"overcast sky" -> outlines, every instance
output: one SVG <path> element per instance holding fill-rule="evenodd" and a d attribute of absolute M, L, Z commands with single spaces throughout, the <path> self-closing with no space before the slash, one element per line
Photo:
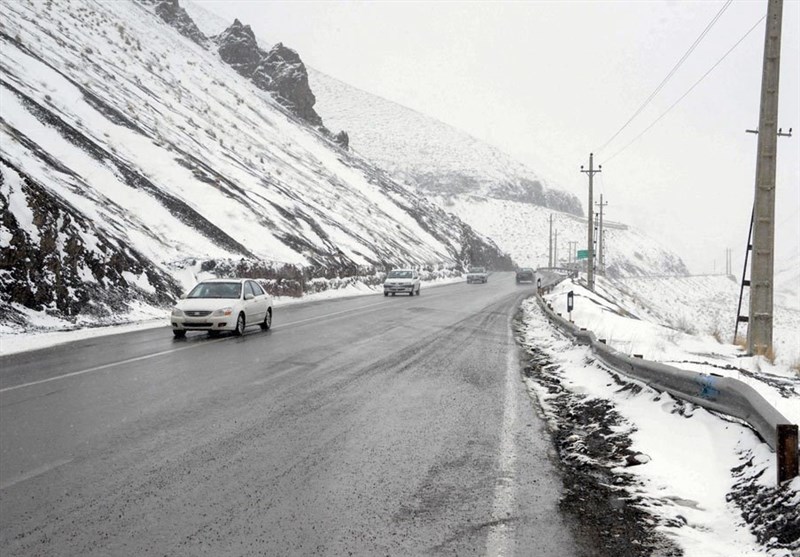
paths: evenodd
<path fill-rule="evenodd" d="M 754 193 L 756 137 L 744 131 L 758 126 L 761 71 L 765 27 L 763 20 L 691 93 L 650 130 L 621 153 L 616 154 L 675 102 L 766 14 L 767 0 L 733 1 L 682 66 L 642 113 L 606 148 L 600 149 L 656 88 L 723 6 L 725 1 L 457 2 L 270 2 L 255 0 L 194 0 L 228 20 L 238 17 L 261 37 L 296 49 L 306 64 L 350 84 L 425 113 L 494 144 L 531 167 L 552 184 L 578 194 L 586 206 L 588 182 L 579 169 L 593 150 L 604 171 L 596 177 L 596 195 L 605 194 L 607 219 L 625 221 L 672 245 L 695 272 L 723 271 L 725 248 L 734 248 L 736 273 L 740 275 Z M 800 258 L 800 133 L 779 140 L 777 226 L 779 256 Z M 800 128 L 800 0 L 784 2 L 779 121 L 783 128 Z"/>

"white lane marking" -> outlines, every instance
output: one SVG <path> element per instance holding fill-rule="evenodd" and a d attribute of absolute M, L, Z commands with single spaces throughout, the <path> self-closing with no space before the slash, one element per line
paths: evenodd
<path fill-rule="evenodd" d="M 215 343 L 225 341 L 231 338 L 227 337 L 179 348 L 172 349 L 97 366 L 52 377 L 45 379 L 34 381 L 0 389 L 0 394 L 24 388 L 47 383 L 54 381 L 82 375 L 115 367 L 160 356 L 209 345 Z M 390 302 L 384 300 L 378 303 L 358 307 L 331 313 L 284 324 L 274 328 L 279 329 L 284 327 L 327 318 L 364 309 L 386 304 Z"/>
<path fill-rule="evenodd" d="M 0 491 L 4 490 L 19 483 L 33 478 L 68 463 L 72 462 L 75 459 L 60 459 L 48 464 L 46 464 L 24 473 L 12 479 L 8 479 L 0 484 Z"/>
<path fill-rule="evenodd" d="M 510 339 L 506 361 L 506 377 L 503 420 L 500 445 L 499 464 L 500 474 L 495 487 L 492 514 L 492 522 L 487 536 L 486 555 L 493 557 L 505 557 L 513 555 L 514 528 L 512 523 L 515 502 L 516 472 L 516 449 L 514 439 L 514 432 L 516 427 L 517 405 L 517 399 L 515 387 L 518 374 L 515 347 L 512 337 Z M 511 323 L 509 322 L 508 335 L 511 336 Z"/>
<path fill-rule="evenodd" d="M 154 358 L 159 356 L 191 349 L 223 341 L 228 339 L 217 339 L 200 344 L 177 348 L 123 360 L 68 373 L 44 379 L 4 388 L 0 389 L 0 393 L 6 392 L 50 382 L 110 368 L 138 361 Z"/>

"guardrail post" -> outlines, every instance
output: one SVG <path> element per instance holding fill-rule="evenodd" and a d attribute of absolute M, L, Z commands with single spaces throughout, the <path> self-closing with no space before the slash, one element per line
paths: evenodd
<path fill-rule="evenodd" d="M 792 424 L 777 424 L 777 443 L 776 450 L 778 465 L 778 485 L 799 475 L 798 464 L 798 425 Z"/>

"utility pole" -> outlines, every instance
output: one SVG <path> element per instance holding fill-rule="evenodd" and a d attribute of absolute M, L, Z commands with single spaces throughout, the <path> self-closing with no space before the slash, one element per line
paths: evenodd
<path fill-rule="evenodd" d="M 726 248 L 726 266 L 725 275 L 729 277 L 732 273 L 732 249 L 730 248 Z"/>
<path fill-rule="evenodd" d="M 553 259 L 553 265 L 554 267 L 558 266 L 558 230 L 555 230 L 554 240 Z"/>
<path fill-rule="evenodd" d="M 548 264 L 548 268 L 553 268 L 553 216 L 551 212 L 550 219 L 549 243 Z"/>
<path fill-rule="evenodd" d="M 588 220 L 588 236 L 587 247 L 588 251 L 587 270 L 587 286 L 590 291 L 594 291 L 594 265 L 593 232 L 593 215 L 594 211 L 593 192 L 593 174 L 601 172 L 601 165 L 595 170 L 593 166 L 593 154 L 590 152 L 589 169 L 585 171 L 583 165 L 581 165 L 581 172 L 588 174 L 589 178 Z"/>
<path fill-rule="evenodd" d="M 570 267 L 571 269 L 572 267 L 573 262 L 575 262 L 575 247 L 573 247 L 577 245 L 577 242 L 573 241 L 569 241 L 568 244 L 568 251 L 569 249 L 568 258 L 568 263 Z"/>
<path fill-rule="evenodd" d="M 604 235 L 603 220 L 604 206 L 609 204 L 603 202 L 603 196 L 601 193 L 600 198 L 600 202 L 595 204 L 599 206 L 599 218 L 598 241 L 598 268 L 600 274 L 605 275 L 605 256 L 604 251 L 605 247 L 604 244 L 605 240 Z"/>
<path fill-rule="evenodd" d="M 756 171 L 753 228 L 753 251 L 750 286 L 749 322 L 747 340 L 749 354 L 764 354 L 772 350 L 773 330 L 773 319 L 775 208 L 775 191 L 778 101 L 782 16 L 783 0 L 768 0 L 768 4 L 763 62 Z"/>

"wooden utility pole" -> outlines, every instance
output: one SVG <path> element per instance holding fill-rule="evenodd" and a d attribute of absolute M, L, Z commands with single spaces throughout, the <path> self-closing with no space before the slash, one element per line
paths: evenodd
<path fill-rule="evenodd" d="M 553 268 L 553 216 L 551 212 L 550 219 L 549 243 L 548 264 L 548 268 Z"/>
<path fill-rule="evenodd" d="M 595 205 L 599 205 L 599 216 L 598 239 L 597 243 L 598 245 L 598 269 L 600 274 L 605 275 L 605 255 L 604 251 L 605 247 L 604 244 L 605 240 L 604 235 L 603 220 L 604 206 L 609 204 L 603 202 L 603 196 L 601 193 L 600 198 L 600 202 Z"/>
<path fill-rule="evenodd" d="M 772 350 L 773 320 L 775 208 L 775 191 L 778 101 L 782 16 L 783 0 L 768 0 L 762 75 L 754 206 L 752 256 L 750 286 L 749 321 L 747 338 L 748 354 L 764 354 Z"/>
<path fill-rule="evenodd" d="M 588 174 L 589 178 L 588 220 L 588 236 L 587 247 L 588 251 L 587 270 L 587 286 L 590 291 L 594 291 L 594 269 L 593 222 L 594 207 L 593 196 L 593 174 L 601 172 L 601 164 L 595 170 L 593 166 L 593 154 L 590 152 L 589 169 L 585 171 L 583 165 L 581 165 L 581 172 Z"/>

